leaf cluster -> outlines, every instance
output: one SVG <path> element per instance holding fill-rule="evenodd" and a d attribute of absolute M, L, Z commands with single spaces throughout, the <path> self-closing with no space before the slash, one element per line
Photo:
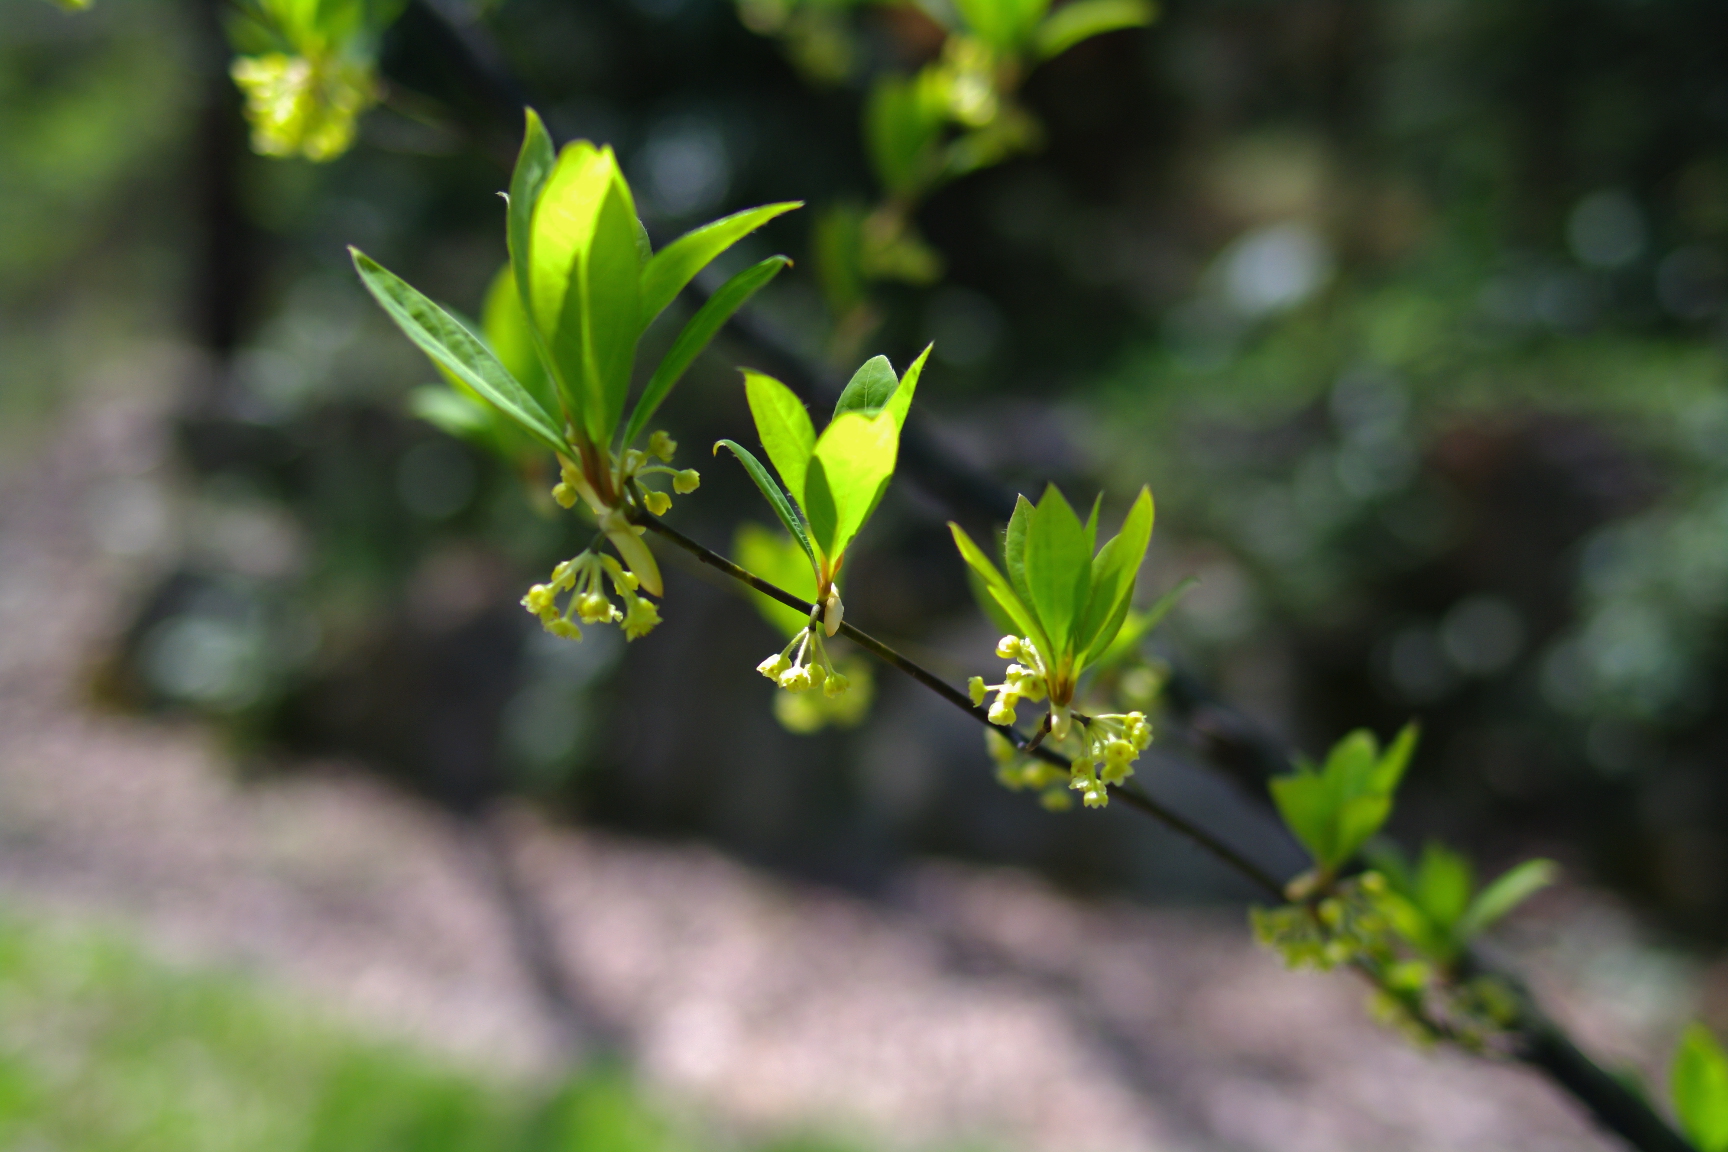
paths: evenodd
<path fill-rule="evenodd" d="M 511 184 L 507 230 L 512 263 L 487 295 L 484 338 L 357 249 L 352 256 L 363 283 L 405 334 L 445 372 L 465 400 L 486 405 L 506 424 L 541 448 L 602 463 L 612 444 L 627 445 L 638 437 L 678 380 L 732 314 L 790 262 L 783 256 L 770 257 L 734 275 L 686 322 L 637 399 L 621 437 L 618 432 L 632 380 L 636 347 L 645 330 L 700 271 L 749 232 L 799 204 L 786 202 L 749 210 L 709 223 L 653 253 L 612 149 L 578 141 L 556 154 L 539 117 L 529 110 L 525 140 Z M 478 429 L 477 421 L 445 402 L 439 422 Z M 430 414 L 436 402 L 420 401 L 416 407 Z"/>
<path fill-rule="evenodd" d="M 1424 956 L 1444 965 L 1455 961 L 1472 939 L 1559 877 L 1558 865 L 1548 859 L 1524 860 L 1477 891 L 1473 866 L 1467 858 L 1437 842 L 1429 842 L 1414 869 L 1390 844 L 1371 851 L 1372 865 L 1387 881 L 1387 889 L 1379 896 L 1379 903 L 1395 930 Z"/>
<path fill-rule="evenodd" d="M 1109 653 L 1127 621 L 1136 580 L 1149 544 L 1154 522 L 1154 507 L 1149 488 L 1143 488 L 1131 507 L 1118 534 L 1097 548 L 1098 500 L 1083 523 L 1054 484 L 1048 486 L 1037 505 L 1021 495 L 1009 523 L 1003 545 L 1004 570 L 999 570 L 958 524 L 949 525 L 960 554 L 979 581 L 988 600 L 1016 632 L 1032 642 L 1045 661 L 1053 701 L 1067 704 L 1080 673 Z M 1174 593 L 1148 614 L 1147 627 L 1174 603 Z"/>
<path fill-rule="evenodd" d="M 858 369 L 838 399 L 830 421 L 819 436 L 802 401 L 784 384 L 761 373 L 745 370 L 746 396 L 762 446 L 780 479 L 779 484 L 752 453 L 731 439 L 717 442 L 735 454 L 814 568 L 820 590 L 825 595 L 844 562 L 846 551 L 878 505 L 896 468 L 899 437 L 929 352 L 929 347 L 898 377 L 885 356 L 874 357 Z"/>
<path fill-rule="evenodd" d="M 1363 728 L 1349 733 L 1333 747 L 1322 766 L 1299 757 L 1293 774 L 1270 780 L 1270 791 L 1283 820 L 1313 858 L 1321 876 L 1330 878 L 1382 827 L 1391 813 L 1394 795 L 1416 745 L 1417 726 L 1409 723 L 1382 753 L 1374 735 Z"/>

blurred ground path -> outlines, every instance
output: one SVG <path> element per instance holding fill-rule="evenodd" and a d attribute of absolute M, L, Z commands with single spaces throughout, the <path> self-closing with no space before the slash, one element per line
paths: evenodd
<path fill-rule="evenodd" d="M 1001 1147 L 1061 1150 L 1209 1149 L 1290 1152 L 1533 1152 L 1606 1148 L 1547 1087 L 1522 1073 L 1410 1050 L 1363 1019 L 1361 989 L 1347 978 L 1287 974 L 1253 948 L 1240 917 L 1075 902 L 1022 875 L 935 865 L 909 873 L 890 907 L 766 878 L 708 852 L 549 828 L 520 813 L 510 821 L 520 869 L 546 906 L 568 964 L 626 1030 L 650 1082 L 742 1124 L 806 1125 L 908 1147 L 971 1138 Z M 111 400 L 85 406 L 0 506 L 0 898 L 126 924 L 173 957 L 249 965 L 389 1031 L 407 1033 L 472 1060 L 534 1072 L 558 1060 L 553 1035 L 507 945 L 508 928 L 466 840 L 441 817 L 382 787 L 333 770 L 243 786 L 195 728 L 90 713 L 79 701 L 88 659 L 148 561 L 147 527 L 172 531 L 160 491 L 166 456 L 158 414 L 148 402 Z"/>

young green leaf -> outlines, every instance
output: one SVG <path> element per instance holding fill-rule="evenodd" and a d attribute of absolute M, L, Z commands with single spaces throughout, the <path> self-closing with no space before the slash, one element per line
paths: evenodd
<path fill-rule="evenodd" d="M 495 451 L 499 449 L 497 419 L 495 412 L 463 391 L 448 387 L 428 385 L 413 389 L 409 394 L 407 407 L 411 414 L 430 423 L 450 435 Z"/>
<path fill-rule="evenodd" d="M 1153 529 L 1155 512 L 1150 489 L 1144 486 L 1131 508 L 1118 534 L 1106 543 L 1091 560 L 1088 573 L 1088 594 L 1076 629 L 1075 648 L 1084 656 L 1108 646 L 1119 629 L 1131 602 L 1138 573 L 1146 554 Z M 1090 556 L 1090 539 L 1095 538 L 1097 509 L 1096 504 L 1086 532 L 1086 550 Z"/>
<path fill-rule="evenodd" d="M 1414 878 L 1413 896 L 1429 919 L 1450 933 L 1458 926 L 1470 904 L 1475 885 L 1474 869 L 1469 860 L 1436 841 L 1431 841 L 1426 844 Z"/>
<path fill-rule="evenodd" d="M 662 312 L 689 282 L 723 252 L 745 236 L 778 216 L 802 206 L 802 202 L 782 202 L 742 211 L 702 226 L 672 242 L 646 262 L 641 273 L 641 318 L 644 327 Z"/>
<path fill-rule="evenodd" d="M 956 6 L 968 27 L 982 40 L 993 48 L 1006 53 L 1016 52 L 1028 41 L 1049 6 L 1049 0 L 957 0 Z"/>
<path fill-rule="evenodd" d="M 1011 584 L 958 524 L 950 521 L 949 526 L 958 550 L 972 572 L 976 574 L 1000 609 L 1013 622 L 1015 634 L 1029 638 L 1042 647 L 1047 641 L 1033 613 Z"/>
<path fill-rule="evenodd" d="M 1311 763 L 1299 760 L 1292 775 L 1274 778 L 1268 783 L 1274 800 L 1287 825 L 1308 850 L 1323 873 L 1332 873 L 1345 864 L 1382 825 L 1390 814 L 1395 791 L 1415 745 L 1416 726 L 1408 725 L 1382 754 L 1372 733 L 1365 730 L 1352 731 L 1332 748 L 1323 767 L 1316 769 Z"/>
<path fill-rule="evenodd" d="M 416 290 L 356 249 L 349 249 L 364 285 L 412 342 L 548 448 L 557 452 L 569 451 L 555 421 L 503 367 L 477 336 Z"/>
<path fill-rule="evenodd" d="M 1072 649 L 1072 627 L 1085 606 L 1089 588 L 1092 557 L 1085 545 L 1085 529 L 1076 514 L 1054 485 L 1049 486 L 1036 506 L 1026 528 L 1024 561 L 1025 581 L 1031 604 L 1053 648 L 1045 656 L 1056 665 Z"/>
<path fill-rule="evenodd" d="M 872 418 L 855 411 L 844 413 L 833 420 L 816 441 L 806 481 L 807 507 L 816 544 L 832 559 L 841 557 L 880 501 L 895 469 L 899 428 L 891 414 L 883 412 Z M 825 541 L 819 527 L 819 487 L 825 488 L 833 502 L 832 536 Z"/>
<path fill-rule="evenodd" d="M 531 299 L 530 283 L 532 222 L 535 207 L 557 160 L 553 143 L 537 113 L 531 108 L 525 111 L 525 135 L 511 179 L 507 215 L 507 246 L 520 302 Z M 550 354 L 542 334 L 530 323 L 530 330 L 541 357 L 549 362 Z"/>
<path fill-rule="evenodd" d="M 934 153 L 946 116 L 946 96 L 924 75 L 907 79 L 886 73 L 875 82 L 865 107 L 865 137 L 877 176 L 888 191 L 903 195 L 911 195 L 936 176 L 938 167 Z"/>
<path fill-rule="evenodd" d="M 721 446 L 727 447 L 737 457 L 790 534 L 799 544 L 814 565 L 816 558 L 807 529 L 785 494 L 758 459 L 746 449 L 732 440 L 722 439 L 715 444 L 716 455 Z"/>
<path fill-rule="evenodd" d="M 1728 1054 L 1704 1026 L 1695 1023 L 1686 1030 L 1676 1053 L 1671 1073 L 1672 1094 L 1676 1113 L 1683 1131 L 1699 1152 L 1728 1152 Z"/>
<path fill-rule="evenodd" d="M 538 342 L 519 294 L 513 267 L 507 264 L 495 277 L 489 289 L 482 308 L 482 331 L 490 347 L 502 365 L 550 415 L 561 410 L 558 398 L 537 347 Z"/>
<path fill-rule="evenodd" d="M 1085 667 L 1107 667 L 1125 658 L 1139 645 L 1142 638 L 1160 623 L 1187 592 L 1199 582 L 1195 576 L 1185 578 L 1156 601 L 1145 612 L 1126 611 L 1114 635 L 1101 649 L 1095 646 L 1084 655 L 1082 662 Z M 1107 627 L 1100 637 L 1100 642 L 1111 633 Z"/>
<path fill-rule="evenodd" d="M 1082 41 L 1107 32 L 1150 24 L 1156 15 L 1156 7 L 1145 0 L 1072 0 L 1053 11 L 1038 27 L 1034 37 L 1034 50 L 1039 58 L 1047 60 L 1061 54 Z"/>
<path fill-rule="evenodd" d="M 642 329 L 640 289 L 641 267 L 634 203 L 611 148 L 579 141 L 564 148 L 533 210 L 529 255 L 529 310 L 548 347 L 555 381 L 567 407 L 595 445 L 608 444 L 620 418 L 629 385 L 636 344 Z"/>
<path fill-rule="evenodd" d="M 894 390 L 883 408 L 894 420 L 897 431 L 903 429 L 924 367 L 933 347 L 931 342 L 915 359 L 901 376 L 898 387 Z"/>
<path fill-rule="evenodd" d="M 746 397 L 762 444 L 792 499 L 806 508 L 805 481 L 816 439 L 813 423 L 803 404 L 791 390 L 774 378 L 745 369 Z"/>
<path fill-rule="evenodd" d="M 791 261 L 783 256 L 773 256 L 737 273 L 712 295 L 683 327 L 656 369 L 633 411 L 622 438 L 622 443 L 629 446 L 644 429 L 655 411 L 692 362 L 707 346 L 725 323 L 758 291 L 773 279 Z"/>
<path fill-rule="evenodd" d="M 1513 867 L 1489 884 L 1478 894 L 1458 920 L 1455 932 L 1460 941 L 1468 941 L 1489 927 L 1537 892 L 1555 882 L 1559 876 L 1559 866 L 1548 859 L 1531 859 Z"/>
<path fill-rule="evenodd" d="M 1009 583 L 1020 598 L 1030 608 L 1033 603 L 1033 597 L 1026 580 L 1025 561 L 1028 531 L 1036 514 L 1035 507 L 1023 494 L 1017 494 L 1015 506 L 1006 529 L 1003 546 L 1004 569 Z"/>
<path fill-rule="evenodd" d="M 874 416 L 885 406 L 899 386 L 899 380 L 886 356 L 878 355 L 865 362 L 855 373 L 844 389 L 834 408 L 833 417 L 837 418 L 845 412 L 857 411 L 866 416 Z"/>

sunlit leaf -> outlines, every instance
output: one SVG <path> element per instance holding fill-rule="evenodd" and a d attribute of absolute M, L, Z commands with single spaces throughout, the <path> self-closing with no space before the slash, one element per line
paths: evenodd
<path fill-rule="evenodd" d="M 437 305 L 357 250 L 349 249 L 364 285 L 412 342 L 553 451 L 568 451 L 554 420 L 506 370 L 478 338 Z"/>
<path fill-rule="evenodd" d="M 805 479 L 816 438 L 814 426 L 802 401 L 785 385 L 771 377 L 746 369 L 744 373 L 747 400 L 762 445 L 790 496 L 801 507 L 805 507 Z"/>
<path fill-rule="evenodd" d="M 815 572 L 802 545 L 792 538 L 756 523 L 746 521 L 740 523 L 734 537 L 733 558 L 740 566 L 793 595 L 814 602 L 817 591 Z M 752 588 L 750 595 L 764 617 L 790 638 L 798 633 L 808 624 L 808 615 Z"/>
<path fill-rule="evenodd" d="M 883 496 L 896 465 L 899 427 L 890 413 L 883 412 L 872 418 L 855 411 L 837 416 L 817 439 L 807 477 L 807 509 L 817 544 L 833 559 L 842 555 L 863 526 Z M 833 501 L 834 518 L 831 540 L 824 542 L 818 526 L 819 483 L 825 486 Z"/>
<path fill-rule="evenodd" d="M 1024 561 L 1026 586 L 1034 610 L 1052 647 L 1045 657 L 1056 662 L 1070 649 L 1073 627 L 1087 600 L 1092 558 L 1085 546 L 1085 529 L 1072 508 L 1054 485 L 1049 485 L 1034 510 L 1026 529 Z"/>
<path fill-rule="evenodd" d="M 1034 50 L 1041 59 L 1049 59 L 1094 36 L 1116 30 L 1147 25 L 1155 18 L 1158 9 L 1146 0 L 1072 0 L 1053 11 L 1038 27 L 1034 37 Z"/>
<path fill-rule="evenodd" d="M 645 326 L 661 313 L 690 281 L 724 251 L 748 234 L 778 216 L 802 206 L 802 202 L 781 202 L 743 211 L 706 224 L 675 240 L 649 259 L 641 271 L 641 322 Z"/>
<path fill-rule="evenodd" d="M 578 141 L 563 149 L 533 211 L 530 247 L 530 312 L 550 351 L 555 381 L 569 409 L 595 444 L 608 444 L 619 420 L 628 390 L 636 345 L 642 326 L 640 294 L 641 263 L 634 203 L 611 148 Z"/>
<path fill-rule="evenodd" d="M 785 256 L 773 256 L 737 273 L 712 295 L 683 327 L 656 369 L 632 413 L 621 442 L 629 446 L 644 429 L 656 410 L 696 357 L 704 350 L 727 321 L 758 291 L 791 262 Z"/>
<path fill-rule="evenodd" d="M 1014 633 L 1029 638 L 1042 647 L 1048 643 L 1032 612 L 1009 582 L 959 525 L 950 521 L 949 526 L 957 547 L 963 559 L 980 580 L 1001 609 L 1015 624 Z"/>
<path fill-rule="evenodd" d="M 1492 925 L 1540 890 L 1553 884 L 1559 877 L 1559 867 L 1553 860 L 1533 859 L 1521 863 L 1506 872 L 1485 887 L 1459 919 L 1455 931 L 1460 940 L 1469 940 Z"/>

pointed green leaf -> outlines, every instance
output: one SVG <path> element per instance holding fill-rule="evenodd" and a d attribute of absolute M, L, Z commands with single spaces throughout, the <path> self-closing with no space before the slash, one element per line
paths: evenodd
<path fill-rule="evenodd" d="M 1531 859 L 1513 867 L 1485 887 L 1457 922 L 1455 932 L 1460 941 L 1467 941 L 1489 927 L 1537 892 L 1555 883 L 1559 877 L 1559 866 L 1551 859 Z"/>
<path fill-rule="evenodd" d="M 1046 653 L 1046 658 L 1057 664 L 1071 647 L 1072 630 L 1088 592 L 1092 557 L 1085 549 L 1084 528 L 1068 502 L 1051 484 L 1034 510 L 1026 531 L 1025 578 L 1032 605 L 1054 650 Z"/>
<path fill-rule="evenodd" d="M 727 447 L 737 457 L 790 534 L 799 544 L 814 565 L 817 561 L 806 527 L 786 495 L 758 459 L 746 449 L 732 440 L 722 439 L 715 444 L 716 455 L 721 446 Z"/>
<path fill-rule="evenodd" d="M 813 425 L 805 406 L 791 390 L 774 378 L 746 369 L 744 373 L 747 399 L 762 445 L 786 489 L 801 508 L 806 508 L 805 479 L 816 438 Z"/>
<path fill-rule="evenodd" d="M 1103 494 L 1101 490 L 1096 496 L 1092 507 L 1085 525 L 1086 545 L 1089 554 L 1095 554 L 1097 549 L 1096 541 L 1098 520 L 1101 508 Z"/>
<path fill-rule="evenodd" d="M 522 304 L 513 267 L 507 264 L 495 277 L 485 299 L 482 311 L 482 331 L 491 349 L 505 368 L 535 399 L 548 414 L 560 412 L 559 401 L 536 345 L 537 339 Z"/>
<path fill-rule="evenodd" d="M 970 569 L 979 577 L 1000 608 L 1015 624 L 1014 633 L 1029 638 L 1042 648 L 1046 642 L 1034 616 L 1003 575 L 957 523 L 950 521 L 949 526 L 958 550 Z"/>
<path fill-rule="evenodd" d="M 991 622 L 1004 634 L 1021 635 L 1021 626 L 1003 607 L 983 577 L 968 564 L 966 572 L 969 587 L 977 604 Z"/>
<path fill-rule="evenodd" d="M 507 238 L 511 267 L 516 280 L 519 301 L 530 300 L 530 283 L 532 220 L 535 206 L 556 163 L 556 153 L 551 139 L 538 116 L 532 108 L 525 110 L 525 136 L 510 183 L 507 218 Z M 549 361 L 550 354 L 541 332 L 534 330 L 532 336 L 541 356 Z"/>
<path fill-rule="evenodd" d="M 813 455 L 807 466 L 804 490 L 805 503 L 801 505 L 809 524 L 812 542 L 820 556 L 833 559 L 837 552 L 835 542 L 839 521 L 838 502 L 828 480 L 824 463 Z"/>
<path fill-rule="evenodd" d="M 957 0 L 956 5 L 966 24 L 977 36 L 992 47 L 1004 52 L 1017 52 L 1029 41 L 1049 6 L 1049 0 Z"/>
<path fill-rule="evenodd" d="M 1190 576 L 1185 578 L 1161 597 L 1145 613 L 1126 611 L 1122 622 L 1115 630 L 1115 635 L 1109 640 L 1112 630 L 1108 625 L 1084 656 L 1082 663 L 1088 666 L 1108 666 L 1123 658 L 1138 645 L 1140 639 L 1157 626 L 1191 588 L 1198 584 L 1198 578 Z"/>
<path fill-rule="evenodd" d="M 692 279 L 723 252 L 745 236 L 778 216 L 802 206 L 802 202 L 782 202 L 742 211 L 704 225 L 675 240 L 647 261 L 641 272 L 641 318 L 644 327 L 662 312 Z"/>
<path fill-rule="evenodd" d="M 832 415 L 836 418 L 847 411 L 857 411 L 866 416 L 873 416 L 885 406 L 899 385 L 899 381 L 886 355 L 878 355 L 866 361 L 854 374 L 837 401 Z"/>
<path fill-rule="evenodd" d="M 1034 38 L 1034 48 L 1039 58 L 1049 60 L 1090 37 L 1112 31 L 1150 24 L 1156 15 L 1156 7 L 1145 0 L 1071 0 L 1050 14 L 1037 29 Z"/>
<path fill-rule="evenodd" d="M 624 446 L 630 445 L 645 428 L 656 410 L 696 357 L 703 351 L 726 322 L 758 291 L 791 262 L 785 256 L 773 256 L 739 272 L 722 285 L 684 326 L 657 367 L 631 415 L 622 439 Z"/>
<path fill-rule="evenodd" d="M 871 418 L 853 410 L 837 416 L 817 438 L 808 475 L 807 510 L 811 515 L 813 531 L 818 518 L 816 482 L 819 472 L 832 498 L 835 518 L 831 545 L 822 545 L 828 557 L 839 558 L 861 530 L 885 492 L 896 465 L 899 428 L 891 413 L 883 412 Z"/>
<path fill-rule="evenodd" d="M 1469 907 L 1475 881 L 1474 870 L 1468 859 L 1437 842 L 1431 840 L 1425 847 L 1415 878 L 1414 897 L 1429 919 L 1449 933 L 1458 925 Z"/>
<path fill-rule="evenodd" d="M 1075 633 L 1075 648 L 1083 653 L 1110 643 L 1131 602 L 1139 570 L 1144 561 L 1153 529 L 1154 507 L 1149 488 L 1145 486 L 1131 507 L 1119 533 L 1105 544 L 1091 560 L 1088 573 L 1088 596 Z M 1093 513 L 1093 526 L 1096 522 L 1096 504 Z"/>
<path fill-rule="evenodd" d="M 1026 542 L 1030 526 L 1036 514 L 1034 505 L 1022 494 L 1017 494 L 1015 506 L 1006 529 L 1003 545 L 1004 566 L 1009 583 L 1022 600 L 1031 608 L 1033 604 L 1032 594 L 1026 581 L 1025 567 Z"/>
<path fill-rule="evenodd" d="M 1728 1152 L 1728 1054 L 1702 1024 L 1694 1024 L 1687 1029 L 1677 1050 L 1671 1073 L 1672 1093 L 1681 1128 L 1699 1152 Z"/>
<path fill-rule="evenodd" d="M 1332 855 L 1334 809 L 1326 783 L 1314 773 L 1299 770 L 1292 775 L 1272 778 L 1268 783 L 1275 805 L 1288 828 L 1319 865 L 1326 866 Z"/>
<path fill-rule="evenodd" d="M 1397 789 L 1414 751 L 1419 733 L 1419 725 L 1411 720 L 1400 732 L 1392 744 L 1379 758 L 1376 765 L 1372 786 L 1375 790 L 1390 793 Z"/>
<path fill-rule="evenodd" d="M 349 249 L 364 285 L 400 328 L 423 351 L 554 452 L 569 451 L 555 421 L 503 367 L 480 339 L 431 301 L 358 250 Z"/>
<path fill-rule="evenodd" d="M 579 141 L 564 148 L 535 208 L 531 226 L 529 290 L 530 312 L 550 351 L 554 379 L 566 405 L 594 443 L 609 444 L 620 417 L 629 387 L 636 343 L 641 332 L 640 267 L 635 206 L 611 148 Z"/>
<path fill-rule="evenodd" d="M 893 416 L 897 429 L 903 429 L 911 405 L 913 401 L 922 371 L 933 348 L 933 342 L 926 347 L 901 376 L 899 385 L 885 406 L 885 410 Z"/>
<path fill-rule="evenodd" d="M 1353 796 L 1337 808 L 1333 835 L 1328 856 L 1322 863 L 1333 868 L 1344 866 L 1365 842 L 1383 827 L 1392 810 L 1392 796 L 1383 794 L 1369 794 Z"/>

